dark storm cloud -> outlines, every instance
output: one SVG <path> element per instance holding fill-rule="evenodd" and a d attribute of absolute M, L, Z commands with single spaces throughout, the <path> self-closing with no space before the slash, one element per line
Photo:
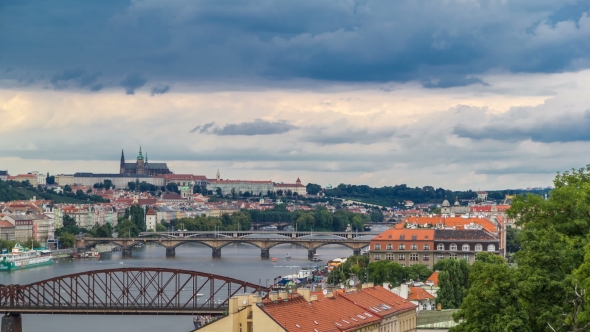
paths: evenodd
<path fill-rule="evenodd" d="M 388 140 L 395 135 L 395 129 L 379 130 L 359 129 L 349 128 L 343 131 L 335 133 L 325 133 L 321 132 L 318 134 L 313 134 L 308 136 L 303 140 L 314 143 L 320 145 L 357 144 L 368 145 Z"/>
<path fill-rule="evenodd" d="M 467 86 L 476 84 L 480 84 L 484 86 L 491 86 L 485 82 L 478 78 L 470 77 L 471 78 L 462 77 L 458 77 L 448 76 L 450 77 L 445 77 L 441 79 L 423 83 L 424 88 L 449 88 L 454 87 Z"/>
<path fill-rule="evenodd" d="M 537 119 L 533 116 L 515 124 L 514 119 L 507 115 L 500 115 L 491 123 L 482 127 L 462 125 L 454 126 L 453 133 L 459 136 L 479 140 L 488 139 L 500 141 L 521 141 L 528 140 L 545 143 L 586 141 L 590 141 L 590 110 L 582 114 L 560 114 L 559 118 L 549 119 Z"/>
<path fill-rule="evenodd" d="M 241 135 L 246 136 L 282 134 L 299 128 L 297 126 L 290 124 L 285 121 L 279 121 L 273 122 L 257 119 L 255 121 L 249 122 L 245 122 L 234 124 L 227 124 L 222 127 L 217 127 L 213 128 L 214 123 L 209 123 L 202 126 L 198 126 L 189 131 L 192 133 L 196 132 L 216 135 L 221 136 Z"/>
<path fill-rule="evenodd" d="M 139 2 L 123 1 L 97 1 L 72 4 L 69 0 L 4 1 L 0 6 L 0 43 L 5 51 L 0 60 L 0 68 L 17 68 L 9 74 L 17 77 L 25 72 L 46 73 L 48 78 L 66 68 L 97 68 L 106 82 L 120 82 L 122 73 L 137 72 L 151 78 L 169 82 L 258 78 L 273 79 L 308 78 L 321 80 L 366 81 L 401 81 L 416 80 L 438 88 L 484 83 L 468 77 L 494 69 L 516 72 L 560 72 L 589 66 L 590 43 L 589 18 L 583 14 L 590 9 L 589 0 L 571 2 L 544 0 L 529 0 L 514 2 L 481 1 L 477 2 L 449 1 L 430 2 L 428 6 L 416 1 L 316 1 L 308 0 L 277 2 L 258 0 L 222 2 L 214 1 Z M 133 93 L 140 84 L 125 85 L 127 93 Z M 97 86 L 77 79 L 87 87 Z"/>
<path fill-rule="evenodd" d="M 216 123 L 214 122 L 210 122 L 212 123 L 208 123 L 202 126 L 201 125 L 197 126 L 188 132 L 193 133 L 199 131 L 199 133 L 204 133 Z"/>
<path fill-rule="evenodd" d="M 137 73 L 133 73 L 128 75 L 121 81 L 120 86 L 124 87 L 127 95 L 132 95 L 135 93 L 135 90 L 144 86 L 147 81 L 144 77 Z"/>
<path fill-rule="evenodd" d="M 98 72 L 90 73 L 80 68 L 74 68 L 61 71 L 54 74 L 50 81 L 54 88 L 60 89 L 68 87 L 73 85 L 74 86 L 83 88 L 87 88 L 92 91 L 98 91 L 103 88 L 103 84 L 96 84 L 97 81 L 100 75 Z"/>
<path fill-rule="evenodd" d="M 164 94 L 170 90 L 170 86 L 166 85 L 162 85 L 160 84 L 153 87 L 152 86 L 151 92 L 151 96 L 152 96 L 159 94 Z"/>

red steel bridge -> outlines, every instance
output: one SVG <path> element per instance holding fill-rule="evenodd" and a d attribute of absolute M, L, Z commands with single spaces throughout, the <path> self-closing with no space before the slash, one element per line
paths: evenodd
<path fill-rule="evenodd" d="M 170 315 L 221 314 L 228 309 L 229 298 L 239 294 L 256 293 L 262 297 L 267 296 L 270 288 L 236 279 L 202 272 L 176 269 L 156 268 L 119 268 L 82 272 L 53 278 L 26 285 L 0 285 L 0 310 L 7 315 L 2 320 L 2 329 L 11 324 L 20 325 L 20 314 L 98 314 L 121 315 Z"/>

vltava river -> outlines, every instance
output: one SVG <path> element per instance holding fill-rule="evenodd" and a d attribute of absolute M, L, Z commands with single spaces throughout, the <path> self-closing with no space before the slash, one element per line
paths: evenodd
<path fill-rule="evenodd" d="M 271 249 L 270 256 L 279 259 L 275 263 L 260 258 L 260 249 L 246 244 L 232 245 L 222 248 L 222 258 L 212 258 L 212 250 L 204 245 L 194 244 L 187 244 L 176 248 L 176 257 L 165 258 L 165 248 L 155 245 L 148 245 L 133 250 L 133 257 L 122 257 L 120 252 L 102 254 L 100 259 L 81 259 L 77 260 L 65 259 L 56 260 L 54 265 L 10 272 L 0 273 L 0 284 L 26 284 L 58 276 L 91 270 L 126 267 L 154 267 L 188 269 L 232 277 L 258 284 L 260 279 L 262 285 L 270 284 L 275 277 L 295 273 L 301 267 L 311 266 L 306 249 L 290 244 L 280 245 Z M 188 331 L 193 325 L 191 316 L 149 316 L 81 315 L 23 315 L 23 331 L 98 332 L 162 331 L 181 332 Z M 316 251 L 324 261 L 338 257 L 347 257 L 352 254 L 352 250 L 340 245 L 327 245 Z M 292 259 L 286 260 L 287 253 L 292 254 Z"/>

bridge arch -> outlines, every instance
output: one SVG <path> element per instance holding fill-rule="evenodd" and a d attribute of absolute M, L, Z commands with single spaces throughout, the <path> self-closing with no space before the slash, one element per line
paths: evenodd
<path fill-rule="evenodd" d="M 61 276 L 25 285 L 6 285 L 0 287 L 0 306 L 4 312 L 27 313 L 86 313 L 115 314 L 175 314 L 220 313 L 227 309 L 230 298 L 238 294 L 257 293 L 261 296 L 268 296 L 269 288 L 233 278 L 203 272 L 177 269 L 155 268 L 118 268 L 83 272 Z"/>
<path fill-rule="evenodd" d="M 274 243 L 268 246 L 267 249 L 270 249 L 276 246 L 284 244 L 289 244 L 293 245 L 293 244 L 305 249 L 309 249 L 308 246 L 306 246 L 304 242 L 299 241 L 295 241 L 289 242 L 291 241 L 287 241 L 283 242 L 280 242 Z"/>

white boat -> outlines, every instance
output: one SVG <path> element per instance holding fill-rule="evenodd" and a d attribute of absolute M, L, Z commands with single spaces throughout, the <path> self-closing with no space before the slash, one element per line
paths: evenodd
<path fill-rule="evenodd" d="M 286 259 L 290 259 L 291 258 L 291 254 L 289 253 L 287 253 L 286 258 Z"/>
<path fill-rule="evenodd" d="M 317 262 L 319 262 L 323 260 L 320 258 L 318 254 L 314 254 L 312 260 L 312 261 Z"/>
<path fill-rule="evenodd" d="M 5 252 L 0 255 L 0 271 L 7 271 L 20 269 L 53 264 L 53 259 L 52 252 L 46 249 L 40 250 L 26 250 L 18 243 L 17 243 L 10 254 Z"/>

